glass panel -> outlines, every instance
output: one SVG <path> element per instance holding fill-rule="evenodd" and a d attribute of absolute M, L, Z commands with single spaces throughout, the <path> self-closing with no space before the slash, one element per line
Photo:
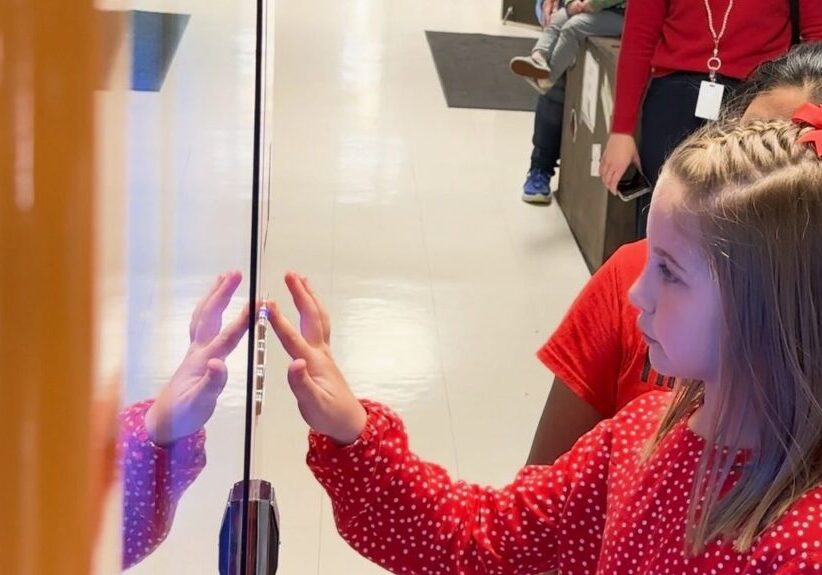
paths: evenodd
<path fill-rule="evenodd" d="M 220 385 L 220 358 L 207 321 L 200 322 L 200 331 L 193 344 L 189 326 L 198 303 L 218 284 L 217 275 L 235 270 L 243 276 L 228 275 L 219 291 L 236 292 L 222 315 L 224 331 L 240 316 L 249 294 L 253 164 L 255 4 L 223 1 L 196 3 L 134 1 L 131 14 L 133 68 L 127 118 L 127 344 L 125 380 L 126 429 L 133 432 L 123 438 L 129 448 L 124 455 L 124 552 L 132 573 L 200 574 L 217 572 L 219 530 L 230 488 L 243 479 L 247 377 L 247 340 L 234 341 L 226 348 L 236 347 L 226 359 L 227 382 L 210 417 L 209 397 L 214 397 Z M 153 452 L 138 429 L 146 412 L 151 436 L 173 448 Z M 201 420 L 206 420 L 205 466 L 202 459 L 203 438 L 195 432 Z M 156 482 L 146 499 L 140 481 Z M 175 406 L 172 417 L 163 417 L 165 401 Z M 193 402 L 190 394 L 212 386 Z M 163 398 L 150 409 L 144 400 Z M 238 331 L 244 333 L 248 322 L 242 321 Z M 176 515 L 170 516 L 177 496 Z M 152 510 L 152 498 L 161 502 Z M 198 309 L 207 315 L 209 305 Z M 191 367 L 191 377 L 181 377 Z"/>

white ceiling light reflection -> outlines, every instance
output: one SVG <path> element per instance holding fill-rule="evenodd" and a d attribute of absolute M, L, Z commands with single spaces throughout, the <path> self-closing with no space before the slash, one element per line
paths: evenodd
<path fill-rule="evenodd" d="M 384 53 L 385 41 L 383 37 L 384 31 L 378 23 L 381 17 L 379 3 L 356 2 L 351 7 L 353 11 L 350 18 L 343 26 L 340 68 L 340 85 L 344 92 L 343 97 L 350 101 L 352 113 L 369 117 L 376 117 L 379 111 L 379 105 L 382 93 L 382 74 L 385 63 Z"/>
<path fill-rule="evenodd" d="M 374 295 L 345 298 L 338 306 L 333 329 L 333 346 L 335 357 L 358 396 L 384 401 L 400 410 L 418 400 L 427 397 L 441 370 L 437 347 L 436 328 L 430 304 L 417 288 L 398 288 L 396 284 L 386 284 L 381 288 L 393 298 Z M 397 296 L 404 292 L 412 297 Z"/>

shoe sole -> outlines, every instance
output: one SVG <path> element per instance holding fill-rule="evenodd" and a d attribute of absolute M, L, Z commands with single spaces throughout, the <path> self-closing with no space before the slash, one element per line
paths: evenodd
<path fill-rule="evenodd" d="M 548 86 L 543 86 L 539 84 L 540 81 L 526 76 L 522 78 L 535 90 L 541 95 L 546 95 L 551 88 L 551 84 L 547 85 Z M 545 80 L 541 80 L 544 82 L 546 82 Z"/>
<path fill-rule="evenodd" d="M 551 194 L 528 194 L 522 193 L 522 200 L 527 203 L 531 204 L 550 205 L 553 199 Z"/>
<path fill-rule="evenodd" d="M 522 76 L 539 79 L 548 79 L 550 75 L 548 70 L 538 67 L 526 60 L 513 60 L 510 64 L 510 68 L 513 73 Z"/>

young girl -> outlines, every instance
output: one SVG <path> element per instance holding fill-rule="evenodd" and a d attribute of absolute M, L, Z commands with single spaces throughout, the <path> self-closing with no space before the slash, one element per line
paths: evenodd
<path fill-rule="evenodd" d="M 537 353 L 538 358 L 555 376 L 528 458 L 527 464 L 551 464 L 600 421 L 612 417 L 633 399 L 649 391 L 671 389 L 672 379 L 655 372 L 649 362 L 648 347 L 636 326 L 637 311 L 629 301 L 628 290 L 640 275 L 647 261 L 647 241 L 643 240 L 622 247 L 597 271 L 579 295 L 558 327 Z M 783 57 L 761 64 L 740 88 L 735 100 L 729 101 L 723 115 L 727 118 L 741 117 L 745 120 L 789 118 L 805 102 L 822 104 L 822 43 L 807 43 L 796 46 Z"/>
<path fill-rule="evenodd" d="M 822 265 L 816 255 L 822 236 L 822 110 L 808 104 L 796 117 L 814 124 L 813 130 L 788 123 L 714 124 L 687 140 L 667 161 L 651 206 L 647 264 L 631 293 L 655 369 L 678 378 L 677 392 L 645 394 L 588 434 L 553 465 L 525 467 L 510 486 L 498 490 L 452 481 L 443 469 L 411 454 L 401 420 L 385 406 L 355 399 L 329 353 L 329 318 L 305 282 L 291 273 L 285 278 L 301 316 L 301 334 L 273 306 L 272 325 L 293 360 L 287 376 L 303 416 L 312 428 L 308 463 L 331 497 L 338 529 L 346 540 L 363 555 L 397 573 L 536 573 L 557 567 L 563 573 L 655 573 L 796 574 L 822 572 Z"/>

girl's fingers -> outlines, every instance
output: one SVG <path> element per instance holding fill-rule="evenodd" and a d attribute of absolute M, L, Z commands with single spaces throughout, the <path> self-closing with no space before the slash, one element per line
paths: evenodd
<path fill-rule="evenodd" d="M 192 332 L 194 336 L 191 342 L 201 345 L 206 345 L 220 333 L 223 321 L 223 314 L 243 278 L 242 274 L 236 270 L 224 274 L 223 279 L 200 308 L 196 322 L 192 321 Z"/>
<path fill-rule="evenodd" d="M 210 296 L 200 311 L 198 323 L 194 331 L 194 342 L 203 345 L 207 344 L 220 333 L 222 322 L 222 315 L 229 304 L 231 299 L 242 280 L 242 274 L 238 271 L 233 271 L 226 274 L 223 280 Z"/>
<path fill-rule="evenodd" d="M 228 372 L 226 364 L 222 360 L 212 359 L 207 362 L 207 370 L 204 376 L 195 384 L 194 393 L 198 399 L 208 398 L 209 399 L 216 399 L 222 392 L 227 382 L 228 376 Z"/>
<path fill-rule="evenodd" d="M 238 316 L 221 332 L 207 344 L 207 353 L 209 357 L 216 358 L 223 360 L 236 348 L 242 338 L 246 333 L 248 329 L 249 315 L 249 308 L 247 304 Z"/>
<path fill-rule="evenodd" d="M 307 292 L 312 298 L 319 313 L 320 321 L 322 328 L 323 339 L 326 345 L 330 344 L 330 334 L 331 330 L 330 323 L 330 317 L 326 309 L 314 292 L 307 278 L 303 276 L 301 279 Z"/>
<path fill-rule="evenodd" d="M 268 305 L 269 312 L 268 318 L 272 328 L 280 341 L 283 347 L 292 359 L 307 358 L 312 348 L 294 327 L 281 313 L 278 305 L 271 301 Z"/>
<path fill-rule="evenodd" d="M 322 395 L 324 392 L 321 387 L 315 383 L 309 374 L 305 360 L 301 359 L 297 359 L 289 365 L 287 378 L 290 387 L 298 402 L 305 407 L 310 407 L 312 412 L 316 410 L 320 406 L 323 399 Z M 312 427 L 319 422 L 307 421 Z"/>
<path fill-rule="evenodd" d="M 285 278 L 286 284 L 292 296 L 295 305 L 300 315 L 300 325 L 301 331 L 306 341 L 314 346 L 323 344 L 325 341 L 323 335 L 323 328 L 320 311 L 316 305 L 314 299 L 307 291 L 300 277 L 296 274 L 292 273 L 288 273 Z"/>
<path fill-rule="evenodd" d="M 211 297 L 225 279 L 225 274 L 219 274 L 207 294 L 199 300 L 192 314 L 190 324 L 190 342 L 194 341 L 202 312 L 202 310 L 206 303 Z"/>

